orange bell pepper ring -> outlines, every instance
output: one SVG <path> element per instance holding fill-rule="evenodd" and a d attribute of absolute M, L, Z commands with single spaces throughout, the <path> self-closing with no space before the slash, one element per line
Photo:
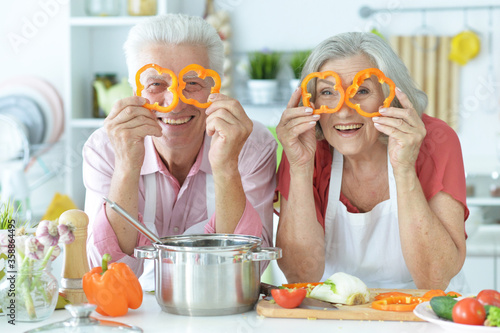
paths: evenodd
<path fill-rule="evenodd" d="M 211 89 L 211 93 L 219 93 L 221 85 L 221 81 L 220 77 L 216 71 L 210 69 L 206 69 L 200 65 L 196 64 L 191 64 L 182 69 L 179 75 L 179 85 L 178 89 L 180 98 L 184 103 L 193 105 L 200 108 L 206 108 L 211 105 L 211 102 L 201 103 L 195 99 L 189 98 L 189 99 L 184 96 L 183 91 L 186 86 L 186 82 L 184 82 L 184 75 L 190 71 L 195 71 L 200 79 L 204 80 L 207 76 L 213 78 L 215 83 Z"/>
<path fill-rule="evenodd" d="M 95 267 L 90 271 L 84 274 L 82 279 L 83 289 L 89 303 L 97 305 L 96 311 L 101 314 L 107 316 L 122 316 L 126 314 L 129 308 L 136 309 L 142 304 L 143 298 L 143 291 L 138 279 L 132 270 L 124 263 L 111 263 L 108 270 L 108 263 L 111 259 L 110 254 L 105 254 L 102 259 L 102 267 Z"/>
<path fill-rule="evenodd" d="M 177 106 L 179 98 L 178 91 L 178 80 L 175 74 L 170 70 L 159 66 L 155 64 L 147 64 L 138 70 L 135 77 L 137 89 L 137 96 L 142 96 L 142 92 L 144 87 L 140 81 L 140 76 L 146 69 L 152 68 L 156 70 L 160 74 L 166 73 L 170 75 L 172 79 L 172 84 L 166 89 L 172 93 L 173 97 L 171 104 L 165 107 L 159 105 L 157 101 L 153 104 L 146 103 L 142 106 L 150 110 L 154 110 L 165 113 L 169 112 Z"/>
<path fill-rule="evenodd" d="M 355 104 L 350 101 L 351 98 L 354 97 L 360 86 L 364 81 L 374 75 L 378 78 L 378 80 L 381 84 L 385 83 L 389 85 L 390 91 L 389 96 L 385 99 L 383 103 L 383 107 L 385 108 L 389 107 L 395 96 L 395 85 L 393 81 L 384 75 L 382 71 L 376 68 L 368 68 L 357 73 L 353 80 L 353 84 L 347 88 L 346 93 L 345 101 L 347 105 L 351 108 L 355 109 L 359 114 L 365 117 L 371 117 L 380 116 L 380 113 L 378 112 L 369 113 L 362 110 L 359 104 Z"/>
<path fill-rule="evenodd" d="M 389 292 L 381 293 L 376 296 L 375 295 L 375 300 L 380 300 L 385 298 L 396 297 L 411 297 L 414 295 L 410 294 L 401 292 L 393 291 L 394 292 Z"/>
<path fill-rule="evenodd" d="M 435 290 L 430 290 L 423 295 L 422 298 L 424 298 L 427 300 L 429 300 L 433 298 L 433 297 L 442 296 L 446 296 L 446 294 L 443 290 L 437 289 L 433 289 Z"/>
<path fill-rule="evenodd" d="M 327 77 L 331 76 L 335 78 L 335 84 L 333 88 L 340 93 L 339 103 L 332 110 L 325 105 L 321 105 L 319 108 L 314 110 L 312 114 L 331 113 L 337 112 L 341 108 L 344 101 L 345 95 L 344 89 L 342 87 L 341 79 L 337 73 L 333 71 L 326 71 L 322 72 L 314 72 L 307 75 L 304 79 L 301 84 L 302 95 L 302 99 L 303 105 L 307 107 L 311 107 L 310 101 L 312 94 L 307 91 L 307 86 L 310 80 L 314 78 L 324 79 Z"/>
<path fill-rule="evenodd" d="M 427 300 L 419 297 L 405 296 L 395 296 L 393 297 L 389 297 L 374 301 L 371 305 L 373 309 L 385 311 L 408 312 L 413 311 L 418 304 L 422 303 Z"/>

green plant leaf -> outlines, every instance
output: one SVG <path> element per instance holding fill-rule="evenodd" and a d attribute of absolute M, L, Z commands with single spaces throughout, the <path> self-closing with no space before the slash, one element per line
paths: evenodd
<path fill-rule="evenodd" d="M 249 57 L 250 65 L 249 70 L 249 74 L 251 79 L 276 79 L 279 69 L 279 65 L 281 57 L 281 53 L 277 52 L 270 52 L 268 53 L 257 51 L 250 54 Z"/>

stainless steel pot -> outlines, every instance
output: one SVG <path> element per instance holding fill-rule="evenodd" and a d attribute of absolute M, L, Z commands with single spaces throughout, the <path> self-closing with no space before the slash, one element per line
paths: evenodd
<path fill-rule="evenodd" d="M 151 246 L 139 247 L 134 250 L 135 257 L 142 259 L 155 259 L 155 293 L 158 303 L 164 311 L 175 314 L 195 316 L 228 315 L 252 310 L 259 297 L 260 279 L 260 261 L 277 259 L 281 258 L 281 248 L 261 248 L 262 241 L 259 237 L 241 235 L 223 234 L 201 234 L 193 235 L 170 236 L 161 239 L 161 243 L 155 243 Z"/>

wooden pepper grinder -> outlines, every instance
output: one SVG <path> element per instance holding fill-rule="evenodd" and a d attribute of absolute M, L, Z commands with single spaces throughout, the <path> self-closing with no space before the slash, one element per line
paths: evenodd
<path fill-rule="evenodd" d="M 79 304 L 88 302 L 82 287 L 82 276 L 90 270 L 88 263 L 86 250 L 87 228 L 89 220 L 86 213 L 77 209 L 73 209 L 62 213 L 59 219 L 59 223 L 67 224 L 71 222 L 75 228 L 74 233 L 75 239 L 72 243 L 65 245 L 64 258 L 60 292 L 73 304 Z"/>

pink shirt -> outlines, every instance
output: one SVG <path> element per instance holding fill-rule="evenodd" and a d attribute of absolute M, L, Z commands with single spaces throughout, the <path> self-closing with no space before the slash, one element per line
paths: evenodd
<path fill-rule="evenodd" d="M 211 139 L 207 134 L 198 156 L 182 186 L 169 172 L 160 158 L 155 148 L 151 137 L 145 138 L 145 157 L 141 172 L 141 178 L 139 184 L 139 219 L 141 223 L 145 205 L 144 175 L 156 173 L 156 213 L 155 224 L 159 237 L 182 234 L 191 226 L 210 219 L 205 226 L 205 233 L 215 233 L 215 216 L 207 217 L 206 174 L 212 174 L 208 156 Z M 137 276 L 142 275 L 143 266 L 141 261 L 122 252 L 118 244 L 117 238 L 106 216 L 103 197 L 108 195 L 115 162 L 114 150 L 104 129 L 100 128 L 91 135 L 83 149 L 83 178 L 86 189 L 85 211 L 89 217 L 87 253 L 91 267 L 100 266 L 102 254 L 110 253 L 114 261 L 125 262 L 133 269 Z M 263 247 L 272 246 L 273 220 L 273 198 L 275 186 L 276 154 L 277 143 L 272 135 L 262 124 L 254 122 L 253 131 L 247 140 L 239 156 L 239 170 L 247 199 L 244 212 L 233 233 L 257 236 L 263 239 Z M 152 243 L 139 232 L 136 246 L 143 246 Z"/>
<path fill-rule="evenodd" d="M 422 117 L 427 133 L 420 148 L 420 152 L 415 165 L 418 177 L 427 200 L 431 199 L 434 195 L 441 191 L 448 193 L 455 199 L 463 204 L 465 209 L 464 216 L 464 222 L 470 214 L 466 204 L 466 192 L 465 173 L 460 143 L 455 131 L 442 120 L 423 114 Z M 328 198 L 332 160 L 329 143 L 325 140 L 317 141 L 313 181 L 316 210 L 318 222 L 324 227 Z M 278 185 L 276 191 L 280 193 L 287 199 L 290 185 L 289 163 L 284 152 L 277 174 Z M 359 213 L 358 209 L 341 193 L 340 200 L 350 213 Z"/>

